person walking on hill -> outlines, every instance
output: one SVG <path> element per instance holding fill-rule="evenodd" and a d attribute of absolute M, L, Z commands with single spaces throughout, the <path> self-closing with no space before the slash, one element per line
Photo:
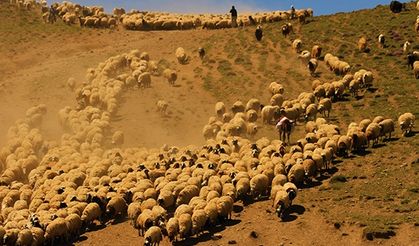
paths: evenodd
<path fill-rule="evenodd" d="M 54 5 L 51 5 L 49 11 L 49 17 L 48 19 L 49 23 L 53 23 L 56 22 L 56 18 L 57 10 L 56 10 Z"/>
<path fill-rule="evenodd" d="M 295 9 L 293 5 L 291 5 L 291 12 L 290 19 L 294 19 L 296 17 L 295 14 Z"/>
<path fill-rule="evenodd" d="M 235 27 L 237 26 L 237 16 L 238 16 L 236 8 L 235 10 L 235 5 L 234 7 L 233 5 L 230 11 L 232 23 L 232 26 Z"/>

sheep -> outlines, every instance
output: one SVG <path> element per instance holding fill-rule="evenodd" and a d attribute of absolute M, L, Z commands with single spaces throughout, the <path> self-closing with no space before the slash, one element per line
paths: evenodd
<path fill-rule="evenodd" d="M 358 50 L 361 52 L 366 52 L 367 50 L 367 39 L 365 37 L 361 37 L 358 42 Z"/>
<path fill-rule="evenodd" d="M 304 160 L 302 164 L 304 168 L 305 172 L 305 176 L 307 180 L 314 177 L 314 179 L 317 175 L 317 166 L 313 159 L 307 159 L 305 160 Z"/>
<path fill-rule="evenodd" d="M 312 48 L 311 54 L 311 58 L 319 59 L 321 55 L 322 49 L 319 45 L 314 45 Z"/>
<path fill-rule="evenodd" d="M 51 242 L 51 245 L 55 245 L 54 242 L 56 238 L 61 238 L 65 239 L 67 238 L 67 234 L 68 228 L 65 219 L 61 218 L 57 218 L 49 223 L 45 229 L 45 240 Z"/>
<path fill-rule="evenodd" d="M 102 212 L 98 204 L 96 203 L 89 203 L 84 209 L 82 213 L 81 219 L 83 223 L 84 226 L 87 227 L 91 224 L 92 224 L 94 220 L 100 220 L 102 223 Z"/>
<path fill-rule="evenodd" d="M 157 108 L 156 109 L 157 113 L 158 111 L 162 116 L 166 116 L 167 114 L 168 102 L 164 100 L 158 100 L 156 104 Z"/>
<path fill-rule="evenodd" d="M 382 34 L 381 33 L 378 37 L 378 42 L 381 48 L 385 48 L 385 36 Z"/>
<path fill-rule="evenodd" d="M 32 245 L 38 246 L 39 245 L 44 245 L 45 238 L 44 235 L 44 230 L 41 228 L 35 227 L 33 227 L 30 229 L 32 233 Z"/>
<path fill-rule="evenodd" d="M 249 193 L 250 189 L 250 179 L 246 178 L 240 178 L 242 179 L 238 179 L 235 186 L 236 187 L 237 197 L 243 197 L 247 195 Z"/>
<path fill-rule="evenodd" d="M 190 214 L 186 213 L 185 214 L 181 214 L 178 218 L 179 226 L 179 234 L 180 238 L 186 238 L 191 234 L 192 226 L 192 217 Z"/>
<path fill-rule="evenodd" d="M 310 120 L 311 119 L 315 120 L 316 119 L 317 111 L 318 113 L 316 104 L 311 104 L 309 105 L 308 105 L 306 109 L 305 116 L 304 116 L 306 121 Z"/>
<path fill-rule="evenodd" d="M 165 190 L 161 190 L 157 199 L 159 205 L 165 208 L 167 208 L 171 207 L 176 204 L 175 203 L 176 201 L 174 196 L 172 192 L 169 190 L 163 189 Z"/>
<path fill-rule="evenodd" d="M 399 116 L 398 121 L 400 128 L 401 129 L 404 136 L 405 136 L 411 132 L 414 125 L 415 120 L 415 116 L 412 113 L 408 112 L 409 113 L 405 113 Z"/>
<path fill-rule="evenodd" d="M 380 129 L 380 135 L 384 137 L 385 139 L 387 132 L 389 135 L 389 139 L 391 139 L 391 133 L 394 132 L 395 128 L 395 125 L 393 120 L 391 119 L 385 119 L 379 123 Z"/>
<path fill-rule="evenodd" d="M 412 51 L 414 52 L 410 53 L 406 56 L 407 58 L 407 63 L 409 68 L 413 69 L 413 65 L 415 61 L 419 61 L 419 52 L 417 51 Z"/>
<path fill-rule="evenodd" d="M 200 233 L 202 229 L 205 225 L 208 219 L 206 214 L 204 210 L 202 209 L 198 209 L 194 211 L 191 217 L 192 222 L 192 226 L 191 233 L 195 235 Z"/>
<path fill-rule="evenodd" d="M 261 26 L 259 25 L 258 25 L 255 31 L 255 36 L 257 40 L 257 41 L 261 41 L 261 40 L 263 36 L 263 31 Z"/>
<path fill-rule="evenodd" d="M 204 48 L 203 47 L 199 47 L 198 50 L 199 57 L 202 61 L 203 60 L 205 56 L 205 52 L 206 53 Z"/>
<path fill-rule="evenodd" d="M 169 69 L 168 68 L 163 71 L 163 75 L 171 86 L 175 86 L 174 85 L 176 81 L 178 76 L 177 77 L 177 72 L 175 70 Z"/>
<path fill-rule="evenodd" d="M 162 241 L 163 237 L 161 229 L 157 226 L 151 226 L 146 232 L 144 236 L 144 245 L 147 246 L 159 245 L 160 241 Z"/>
<path fill-rule="evenodd" d="M 313 58 L 311 59 L 310 59 L 307 65 L 308 69 L 309 69 L 310 73 L 312 76 L 314 75 L 318 65 L 317 59 Z"/>
<path fill-rule="evenodd" d="M 270 105 L 263 107 L 263 108 L 261 112 L 262 118 L 262 122 L 265 124 L 271 124 L 276 121 L 276 118 L 278 118 L 280 111 L 280 110 L 279 106 L 271 106 Z"/>
<path fill-rule="evenodd" d="M 281 83 L 275 82 L 271 82 L 268 88 L 272 95 L 278 94 L 282 94 L 284 93 L 284 89 L 283 85 L 279 84 Z"/>
<path fill-rule="evenodd" d="M 292 48 L 296 51 L 294 52 L 300 53 L 302 48 L 302 43 L 301 39 L 295 39 L 292 44 Z"/>
<path fill-rule="evenodd" d="M 137 80 L 139 87 L 146 88 L 150 88 L 151 86 L 151 76 L 150 72 L 145 72 L 141 73 L 138 77 L 138 82 Z"/>
<path fill-rule="evenodd" d="M 379 124 L 374 122 L 372 122 L 366 129 L 365 133 L 367 137 L 368 143 L 368 147 L 369 145 L 369 141 L 373 140 L 373 147 L 378 141 L 378 139 L 380 135 L 381 130 Z"/>
<path fill-rule="evenodd" d="M 415 61 L 413 64 L 414 75 L 416 79 L 419 79 L 419 61 Z"/>
<path fill-rule="evenodd" d="M 411 47 L 411 43 L 408 41 L 406 41 L 403 45 L 403 52 L 404 54 L 408 54 L 410 51 Z"/>
<path fill-rule="evenodd" d="M 291 205 L 291 201 L 289 200 L 288 193 L 283 189 L 279 189 L 275 195 L 274 196 L 273 207 L 275 210 L 279 218 L 280 217 L 282 220 L 285 216 L 285 212 Z"/>
<path fill-rule="evenodd" d="M 337 143 L 338 148 L 338 152 L 342 155 L 346 157 L 351 150 L 352 146 L 352 138 L 349 136 L 340 136 Z"/>
<path fill-rule="evenodd" d="M 124 142 L 124 133 L 122 131 L 118 130 L 117 132 L 116 130 L 112 136 L 112 144 L 115 145 L 119 146 L 123 144 Z"/>
<path fill-rule="evenodd" d="M 258 116 L 257 111 L 256 111 L 252 109 L 246 112 L 246 118 L 247 122 L 252 123 L 256 122 L 258 118 Z"/>
<path fill-rule="evenodd" d="M 78 238 L 79 234 L 80 234 L 80 230 L 82 226 L 82 221 L 79 215 L 77 214 L 69 214 L 69 215 L 65 217 L 65 219 L 67 226 L 69 235 L 74 239 Z"/>
<path fill-rule="evenodd" d="M 244 106 L 243 102 L 239 101 L 237 101 L 232 105 L 231 110 L 233 114 L 235 114 L 240 112 L 244 112 L 245 110 L 245 104 Z"/>
<path fill-rule="evenodd" d="M 215 105 L 215 114 L 216 114 L 218 118 L 222 118 L 223 116 L 226 112 L 226 108 L 224 103 L 222 102 L 217 102 Z"/>
<path fill-rule="evenodd" d="M 183 204 L 188 204 L 190 200 L 194 197 L 199 195 L 199 189 L 197 186 L 193 185 L 189 185 L 182 189 L 182 190 L 179 194 L 176 201 L 176 206 L 179 206 Z"/>
<path fill-rule="evenodd" d="M 331 109 L 332 109 L 332 103 L 331 99 L 327 98 L 324 98 L 319 101 L 318 109 L 317 107 L 317 109 L 319 113 L 323 113 L 324 117 L 325 117 L 329 118 Z M 327 116 L 326 114 L 327 111 Z"/>
<path fill-rule="evenodd" d="M 166 224 L 166 226 L 167 236 L 168 236 L 170 241 L 172 241 L 176 239 L 177 235 L 179 232 L 179 223 L 178 218 L 174 217 L 171 217 Z"/>
<path fill-rule="evenodd" d="M 273 106 L 278 106 L 280 107 L 284 101 L 284 99 L 283 95 L 278 93 L 279 94 L 275 94 L 271 97 L 270 101 L 270 105 Z"/>
<path fill-rule="evenodd" d="M 298 57 L 301 61 L 303 64 L 304 65 L 308 65 L 309 62 L 311 58 L 311 55 L 309 51 L 305 50 L 304 49 L 301 53 L 301 54 L 298 55 Z"/>
<path fill-rule="evenodd" d="M 260 108 L 261 108 L 261 104 L 259 100 L 254 98 L 253 98 L 249 100 L 246 105 L 245 110 L 246 112 L 250 110 L 255 110 L 253 111 L 259 112 Z"/>
<path fill-rule="evenodd" d="M 182 47 L 178 47 L 176 50 L 175 54 L 177 59 L 180 64 L 186 64 L 188 60 L 188 57 L 185 51 Z"/>
<path fill-rule="evenodd" d="M 127 210 L 128 219 L 130 220 L 131 225 L 134 225 L 138 217 L 141 213 L 141 203 L 139 202 L 133 202 L 129 204 Z"/>
<path fill-rule="evenodd" d="M 253 198 L 257 198 L 263 195 L 267 195 L 266 194 L 268 190 L 269 182 L 269 178 L 264 174 L 259 174 L 250 179 L 250 191 L 252 195 Z"/>
<path fill-rule="evenodd" d="M 296 163 L 298 164 L 294 164 L 289 170 L 287 175 L 288 179 L 288 181 L 293 183 L 297 185 L 302 184 L 304 180 L 305 172 L 304 166 L 302 164 Z"/>
<path fill-rule="evenodd" d="M 291 23 L 287 23 L 283 25 L 282 24 L 281 31 L 284 37 L 288 36 L 292 31 L 293 33 L 293 28 Z"/>
<path fill-rule="evenodd" d="M 106 215 L 110 218 L 112 218 L 118 216 L 118 215 L 123 216 L 126 214 L 128 206 L 125 200 L 120 196 L 115 196 L 110 199 L 106 206 Z"/>
<path fill-rule="evenodd" d="M 152 227 L 155 221 L 155 219 L 153 216 L 153 212 L 149 209 L 144 209 L 138 217 L 134 225 L 138 230 L 139 235 L 141 236 L 151 227 Z"/>
<path fill-rule="evenodd" d="M 16 242 L 16 245 L 22 246 L 27 245 L 31 245 L 33 240 L 32 232 L 28 229 L 24 229 L 19 232 Z"/>
<path fill-rule="evenodd" d="M 357 97 L 358 93 L 358 91 L 361 87 L 361 80 L 357 79 L 356 81 L 355 79 L 351 81 L 349 85 L 349 90 L 352 94 L 353 97 Z"/>

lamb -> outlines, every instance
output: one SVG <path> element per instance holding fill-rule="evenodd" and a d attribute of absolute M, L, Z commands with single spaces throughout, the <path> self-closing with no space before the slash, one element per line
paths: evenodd
<path fill-rule="evenodd" d="M 173 217 L 169 219 L 166 225 L 167 236 L 168 236 L 170 241 L 171 241 L 175 240 L 179 232 L 179 222 L 177 218 L 175 217 Z"/>
<path fill-rule="evenodd" d="M 191 234 L 192 226 L 192 217 L 190 214 L 186 213 L 185 214 L 181 214 L 178 218 L 179 224 L 179 234 L 180 238 L 186 238 Z"/>
<path fill-rule="evenodd" d="M 269 178 L 264 174 L 259 174 L 255 176 L 250 180 L 250 191 L 253 197 L 256 198 L 267 194 L 269 183 Z"/>
<path fill-rule="evenodd" d="M 316 70 L 318 66 L 318 64 L 317 59 L 313 58 L 311 59 L 310 59 L 307 66 L 309 70 L 311 75 L 313 76 L 314 75 Z"/>
<path fill-rule="evenodd" d="M 176 81 L 178 76 L 177 77 L 177 72 L 175 70 L 169 69 L 168 68 L 163 71 L 163 75 L 171 86 L 175 86 L 174 85 Z"/>
<path fill-rule="evenodd" d="M 385 48 L 385 36 L 382 34 L 381 33 L 378 37 L 378 42 L 381 48 Z"/>
<path fill-rule="evenodd" d="M 367 50 L 367 39 L 365 37 L 361 37 L 358 42 L 358 48 L 360 52 L 366 52 Z"/>
<path fill-rule="evenodd" d="M 215 114 L 216 114 L 218 118 L 222 118 L 223 116 L 226 112 L 226 108 L 224 103 L 222 102 L 217 102 L 215 105 Z"/>
<path fill-rule="evenodd" d="M 298 53 L 300 53 L 302 48 L 302 41 L 299 39 L 295 39 L 292 44 L 292 48 Z"/>
<path fill-rule="evenodd" d="M 166 116 L 167 114 L 168 102 L 167 102 L 164 100 L 159 100 L 159 102 L 158 100 L 156 104 L 157 108 L 156 110 L 158 113 L 159 111 L 162 116 Z"/>
<path fill-rule="evenodd" d="M 151 86 L 151 76 L 150 72 L 144 72 L 138 76 L 138 83 L 139 87 L 148 88 L 152 87 Z"/>
<path fill-rule="evenodd" d="M 414 125 L 415 120 L 415 116 L 412 113 L 408 112 L 409 113 L 405 113 L 399 116 L 398 121 L 400 127 L 402 131 L 404 136 L 405 136 L 410 133 Z"/>
<path fill-rule="evenodd" d="M 182 47 L 178 47 L 180 48 L 177 48 L 175 54 L 177 59 L 180 64 L 186 64 L 188 60 L 188 56 L 187 56 L 185 51 Z"/>
<path fill-rule="evenodd" d="M 162 241 L 163 237 L 161 229 L 157 226 L 151 226 L 146 232 L 144 236 L 144 245 L 147 246 L 159 245 L 160 241 Z"/>
<path fill-rule="evenodd" d="M 380 135 L 384 137 L 385 139 L 387 132 L 389 135 L 389 139 L 391 139 L 391 133 L 394 132 L 395 128 L 395 125 L 393 120 L 391 119 L 385 119 L 379 123 L 380 129 Z"/>
<path fill-rule="evenodd" d="M 124 142 L 124 133 L 122 131 L 118 130 L 117 132 L 116 130 L 112 136 L 112 144 L 115 145 L 119 146 L 123 144 Z"/>
<path fill-rule="evenodd" d="M 314 45 L 311 52 L 311 57 L 317 59 L 319 59 L 321 55 L 322 49 L 319 45 Z"/>

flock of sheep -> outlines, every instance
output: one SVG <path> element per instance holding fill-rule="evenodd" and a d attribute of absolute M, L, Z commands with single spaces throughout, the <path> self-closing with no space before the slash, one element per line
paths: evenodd
<path fill-rule="evenodd" d="M 381 139 L 390 138 L 396 129 L 396 121 L 382 116 L 351 123 L 345 132 L 336 125 L 327 122 L 333 103 L 349 92 L 356 96 L 359 90 L 372 86 L 374 79 L 373 72 L 362 69 L 352 75 L 348 63 L 329 53 L 324 56 L 324 62 L 331 71 L 344 77 L 338 81 L 324 82 L 314 79 L 311 92 L 304 92 L 294 99 L 287 99 L 284 87 L 278 82 L 272 82 L 268 87 L 271 97 L 268 105 L 263 105 L 259 99 L 253 98 L 246 102 L 237 101 L 229 109 L 222 101 L 215 104 L 215 114 L 203 128 L 203 134 L 206 139 L 206 145 L 179 147 L 166 145 L 159 149 L 133 148 L 121 148 L 125 138 L 122 131 L 111 131 L 111 122 L 117 110 L 124 90 L 131 87 L 150 88 L 154 76 L 160 76 L 158 63 L 150 59 L 148 52 L 133 51 L 109 58 L 94 69 L 88 69 L 85 81 L 80 82 L 70 77 L 66 85 L 75 92 L 78 108 L 65 107 L 58 112 L 60 123 L 67 133 L 62 135 L 60 142 L 45 140 L 39 129 L 47 109 L 46 105 L 38 105 L 27 110 L 25 117 L 8 129 L 7 144 L 0 151 L 0 202 L 0 240 L 7 245 L 36 245 L 53 244 L 77 240 L 82 233 L 98 223 L 104 224 L 120 219 L 128 218 L 144 239 L 144 245 L 158 244 L 166 235 L 171 241 L 200 235 L 204 231 L 231 218 L 234 203 L 239 200 L 259 200 L 269 197 L 278 216 L 284 219 L 302 184 L 308 184 L 321 173 L 328 170 L 338 156 L 346 157 L 351 152 L 363 151 L 372 142 L 373 147 Z M 125 13 L 120 9 L 118 18 L 102 15 L 103 9 L 77 6 L 68 2 L 56 6 L 68 24 L 82 20 L 86 26 L 89 18 L 98 18 L 102 24 L 110 26 L 109 20 L 115 18 L 115 23 L 126 18 L 138 18 L 142 25 L 163 21 L 152 28 L 162 29 L 165 22 L 171 20 L 175 25 L 170 28 L 186 29 L 190 20 L 196 28 L 196 19 L 200 19 L 200 25 L 209 28 L 224 20 L 222 16 L 181 16 L 146 13 Z M 296 124 L 305 121 L 305 136 L 292 145 L 284 141 L 264 137 L 255 139 L 259 125 L 275 125 L 283 115 Z M 323 49 L 316 44 L 310 51 L 302 50 L 303 42 L 298 38 L 291 45 L 313 75 L 316 70 Z M 415 116 L 409 112 L 398 117 L 398 124 L 404 135 L 409 134 L 414 126 Z M 259 23 L 277 21 L 286 13 L 280 12 L 252 17 Z M 166 67 L 162 74 L 171 87 L 175 84 L 178 76 L 175 70 Z M 181 65 L 190 59 L 183 48 L 179 47 L 174 55 Z M 419 65 L 419 54 L 414 52 L 408 55 L 416 75 Z M 155 108 L 165 116 L 169 105 L 165 100 L 158 100 Z M 367 47 L 366 38 L 360 42 L 360 50 Z M 90 13 L 76 18 L 70 17 L 73 13 Z M 198 54 L 202 58 L 206 53 L 201 47 Z M 407 54 L 409 46 L 405 43 L 404 48 Z M 316 117 L 319 112 L 325 117 Z M 378 42 L 384 43 L 382 36 Z"/>
<path fill-rule="evenodd" d="M 127 12 L 122 8 L 114 8 L 111 14 L 105 13 L 104 8 L 100 6 L 84 6 L 67 1 L 60 3 L 53 3 L 52 5 L 57 11 L 57 15 L 61 18 L 63 22 L 70 25 L 75 24 L 88 27 L 97 28 L 115 28 L 118 24 L 129 30 L 184 30 L 197 28 L 214 29 L 229 28 L 239 26 L 248 26 L 271 22 L 277 22 L 291 18 L 291 11 L 277 11 L 262 13 L 256 13 L 247 16 L 243 15 L 238 16 L 236 23 L 233 23 L 229 15 L 203 14 L 180 14 L 153 12 L 133 10 Z M 38 4 L 35 0 L 11 0 L 10 3 L 15 4 L 22 8 L 31 9 L 37 6 L 41 7 L 43 18 L 48 23 L 50 13 L 45 0 L 41 0 Z M 302 9 L 295 11 L 293 18 L 297 18 L 301 22 L 305 22 L 306 17 L 313 17 L 313 9 Z"/>

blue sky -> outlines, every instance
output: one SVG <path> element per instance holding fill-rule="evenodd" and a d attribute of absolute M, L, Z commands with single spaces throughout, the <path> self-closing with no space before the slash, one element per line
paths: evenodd
<path fill-rule="evenodd" d="M 292 3 L 297 8 L 306 8 L 310 7 L 314 9 L 314 14 L 319 15 L 330 14 L 338 12 L 348 12 L 359 9 L 372 8 L 379 4 L 389 4 L 390 0 L 258 0 L 243 0 L 239 1 L 217 0 L 72 0 L 75 2 L 85 5 L 99 5 L 104 7 L 109 12 L 115 7 L 122 7 L 128 10 L 133 9 L 148 10 L 183 13 L 225 13 L 229 11 L 231 5 L 235 5 L 239 13 L 275 10 L 285 10 L 289 9 Z"/>

